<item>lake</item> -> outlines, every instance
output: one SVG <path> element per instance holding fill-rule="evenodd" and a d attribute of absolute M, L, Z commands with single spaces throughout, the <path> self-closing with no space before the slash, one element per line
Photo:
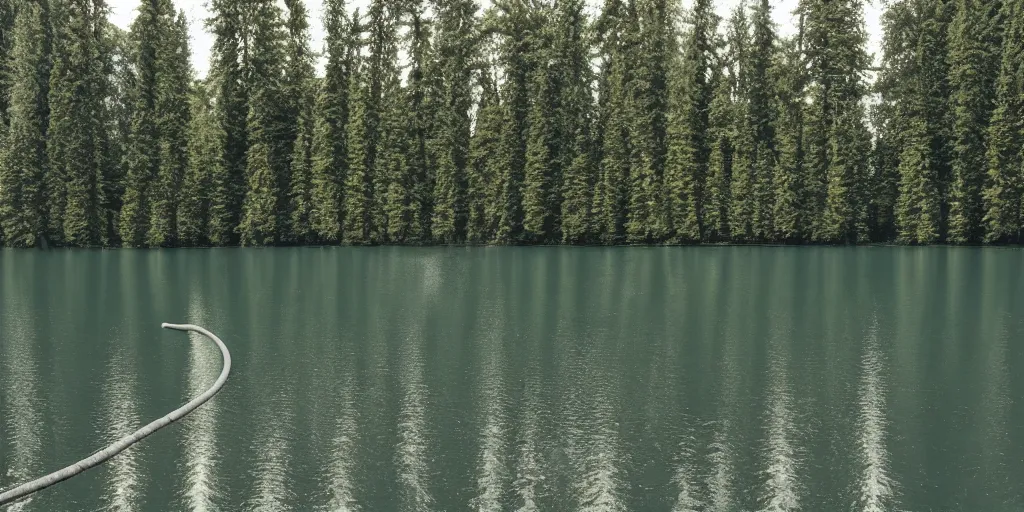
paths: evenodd
<path fill-rule="evenodd" d="M 154 435 L 102 466 L 40 493 L 10 509 L 28 511 L 298 510 L 431 511 L 685 511 L 805 510 L 810 511 L 1024 511 L 1024 249 L 858 247 L 850 248 L 703 247 L 699 248 L 337 248 L 0 252 L 0 490 L 62 467 L 165 414 L 210 386 L 222 368 L 219 350 L 205 338 L 160 328 L 161 321 L 197 323 L 219 335 L 233 351 L 234 367 L 226 388 L 196 413 Z"/>

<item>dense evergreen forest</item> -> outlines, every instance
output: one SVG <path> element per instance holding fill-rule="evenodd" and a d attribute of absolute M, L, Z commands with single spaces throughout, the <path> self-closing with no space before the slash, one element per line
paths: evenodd
<path fill-rule="evenodd" d="M 862 0 L 800 0 L 793 37 L 781 37 L 771 20 L 772 1 L 752 0 L 721 20 L 709 0 L 696 0 L 684 11 L 677 0 L 606 0 L 595 13 L 581 0 L 497 0 L 485 10 L 473 0 L 373 0 L 366 12 L 351 9 L 341 0 L 324 0 L 324 52 L 310 45 L 308 13 L 302 0 L 210 0 L 206 29 L 215 37 L 208 76 L 198 80 L 190 66 L 187 22 L 170 0 L 141 0 L 129 32 L 110 24 L 103 0 L 0 0 L 0 238 L 8 246 L 153 246 L 484 243 L 515 244 L 869 243 L 1021 243 L 1024 229 L 1024 0 L 891 0 L 886 6 L 880 68 L 867 53 Z"/>

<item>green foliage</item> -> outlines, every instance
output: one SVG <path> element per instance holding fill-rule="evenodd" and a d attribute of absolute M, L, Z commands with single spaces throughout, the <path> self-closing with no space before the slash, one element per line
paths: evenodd
<path fill-rule="evenodd" d="M 950 196 L 949 240 L 956 243 L 979 243 L 984 235 L 982 194 L 986 165 L 986 130 L 994 108 L 996 78 L 999 72 L 1001 33 L 998 2 L 979 0 L 958 0 L 956 14 L 950 26 L 949 48 L 951 103 L 954 122 L 953 130 L 952 180 Z"/>
<path fill-rule="evenodd" d="M 190 122 L 188 132 L 188 160 L 179 196 L 177 216 L 179 243 L 185 246 L 203 246 L 210 243 L 208 236 L 209 230 L 212 177 L 220 173 L 223 163 L 223 155 L 221 151 L 224 135 L 217 119 L 212 101 L 212 92 L 208 83 L 198 82 L 192 88 L 190 103 Z"/>
<path fill-rule="evenodd" d="M 809 222 L 805 186 L 804 123 L 806 82 L 801 53 L 797 39 L 784 41 L 782 62 L 777 69 L 777 87 L 779 102 L 778 124 L 777 128 L 779 155 L 773 186 L 774 202 L 773 208 L 774 238 L 779 241 L 793 243 L 807 239 Z"/>
<path fill-rule="evenodd" d="M 5 243 L 11 246 L 33 247 L 44 233 L 45 224 L 44 195 L 43 187 L 47 164 L 46 155 L 47 74 L 48 62 L 46 39 L 46 19 L 40 6 L 33 2 L 25 2 L 20 9 L 12 31 L 4 33 L 10 37 L 10 76 L 12 85 L 9 105 L 10 128 L 4 145 L 0 150 L 0 228 L 5 236 Z"/>
<path fill-rule="evenodd" d="M 343 231 L 344 241 L 351 244 L 364 244 L 370 242 L 371 173 L 369 150 L 367 142 L 370 129 L 368 125 L 367 114 L 370 93 L 364 81 L 361 63 L 355 63 L 351 72 L 349 96 L 350 100 L 350 108 L 347 126 L 348 158 L 348 169 L 344 186 L 344 216 Z"/>
<path fill-rule="evenodd" d="M 471 67 L 475 51 L 475 20 L 476 2 L 472 0 L 435 0 L 437 11 L 437 35 L 435 43 L 439 58 L 436 71 L 440 89 L 440 102 L 433 151 L 437 172 L 433 193 L 434 198 L 431 229 L 434 239 L 443 243 L 459 242 L 465 237 L 466 211 L 466 169 L 470 140 L 470 120 L 472 71 Z"/>
<path fill-rule="evenodd" d="M 497 85 L 493 79 L 491 70 L 486 68 L 480 72 L 480 81 L 481 97 L 476 118 L 476 126 L 471 141 L 467 181 L 467 201 L 468 207 L 467 240 L 472 243 L 483 243 L 491 241 L 495 235 L 501 210 L 499 201 L 501 192 L 499 178 L 501 171 L 498 165 L 498 161 L 503 123 L 503 109 L 500 103 Z"/>
<path fill-rule="evenodd" d="M 95 246 L 101 243 L 100 190 L 99 142 L 103 135 L 102 114 L 105 108 L 104 87 L 104 64 L 101 41 L 107 28 L 104 9 L 90 0 L 67 0 L 51 11 L 54 55 L 48 97 L 50 111 L 47 146 L 48 170 L 45 185 L 47 191 L 46 206 L 48 221 L 47 235 L 51 241 L 72 246 Z"/>
<path fill-rule="evenodd" d="M 1024 0 L 894 0 L 885 4 L 880 67 L 867 56 L 863 0 L 799 0 L 792 37 L 777 36 L 769 0 L 742 2 L 720 36 L 714 1 L 696 0 L 684 12 L 675 0 L 605 0 L 598 16 L 589 19 L 586 0 L 496 0 L 480 14 L 476 0 L 371 0 L 365 20 L 340 0 L 325 0 L 324 77 L 316 77 L 307 8 L 301 0 L 285 0 L 286 13 L 272 0 L 211 0 L 207 28 L 214 38 L 208 77 L 193 81 L 185 19 L 170 0 L 141 0 L 129 33 L 110 25 L 103 0 L 0 0 L 0 243 L 30 247 L 42 240 L 66 246 L 169 246 L 310 244 L 549 243 L 577 244 L 751 242 L 855 244 L 868 242 L 937 243 L 1020 243 L 1024 224 Z"/>
<path fill-rule="evenodd" d="M 188 42 L 188 27 L 184 12 L 179 12 L 176 20 L 170 0 L 161 0 L 164 36 L 158 41 L 157 58 L 159 65 L 156 76 L 155 116 L 157 129 L 156 147 L 158 156 L 157 172 L 150 193 L 149 229 L 146 243 L 151 246 L 172 246 L 178 243 L 177 208 L 180 190 L 188 159 L 189 100 L 192 75 Z"/>
<path fill-rule="evenodd" d="M 242 45 L 246 28 L 243 22 L 243 3 L 239 0 L 211 0 L 210 7 L 213 15 L 206 23 L 214 37 L 211 53 L 210 79 L 215 91 L 216 116 L 222 133 L 221 164 L 213 169 L 209 224 L 209 240 L 214 245 L 230 245 L 238 242 L 236 230 L 240 220 L 245 187 L 246 152 L 248 141 L 247 125 L 248 107 L 248 85 L 245 80 L 247 63 L 242 59 L 249 54 Z"/>
<path fill-rule="evenodd" d="M 667 0 L 638 0 L 634 5 L 636 22 L 629 26 L 634 30 L 629 35 L 631 43 L 627 57 L 633 64 L 628 89 L 631 104 L 629 126 L 631 141 L 631 161 L 628 209 L 626 228 L 628 241 L 635 243 L 649 243 L 663 241 L 669 233 L 664 187 L 666 151 L 668 90 L 668 72 L 671 49 L 674 43 L 674 32 L 671 26 L 672 19 Z M 698 116 L 706 120 L 707 111 Z M 710 91 L 707 96 L 710 105 Z"/>
<path fill-rule="evenodd" d="M 252 7 L 256 10 L 248 55 L 249 94 L 247 124 L 248 144 L 246 155 L 246 186 L 241 221 L 237 229 L 242 245 L 271 245 L 282 240 L 285 205 L 283 199 L 287 185 L 287 162 L 292 150 L 285 119 L 289 105 L 283 96 L 284 58 L 287 38 L 284 29 L 279 8 L 270 0 L 261 0 Z"/>
<path fill-rule="evenodd" d="M 1021 243 L 1024 230 L 1024 151 L 1024 76 L 1024 0 L 1006 0 L 1003 5 L 1002 17 L 1006 22 L 1003 39 L 1000 69 L 996 84 L 995 106 L 988 134 L 988 183 L 984 191 L 985 223 L 987 227 L 986 240 L 990 242 Z"/>
<path fill-rule="evenodd" d="M 328 0 L 325 4 L 325 19 L 327 63 L 325 73 L 316 101 L 314 133 L 312 143 L 311 184 L 309 222 L 318 242 L 330 243 L 339 241 L 341 236 L 342 204 L 342 187 L 347 171 L 347 129 L 349 106 L 349 82 L 355 56 L 355 42 L 360 30 L 358 22 L 349 23 L 343 0 Z"/>

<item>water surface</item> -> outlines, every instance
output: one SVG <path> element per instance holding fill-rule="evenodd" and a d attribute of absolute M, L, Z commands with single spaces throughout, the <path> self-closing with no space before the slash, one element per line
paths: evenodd
<path fill-rule="evenodd" d="M 14 506 L 11 510 L 520 511 L 1018 511 L 1024 508 L 1024 253 L 1016 249 L 699 247 L 693 248 L 339 248 L 142 251 L 0 251 L 0 489 L 63 466 L 164 414 L 207 388 L 220 372 L 220 352 L 204 339 L 158 328 L 163 321 L 198 323 L 219 334 L 233 351 L 235 367 L 226 389 L 207 405 L 104 465 Z"/>

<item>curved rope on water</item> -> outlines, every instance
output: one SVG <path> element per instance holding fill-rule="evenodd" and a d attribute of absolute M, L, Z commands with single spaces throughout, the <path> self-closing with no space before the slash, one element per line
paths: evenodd
<path fill-rule="evenodd" d="M 106 461 L 160 429 L 186 416 L 211 399 L 226 383 L 231 368 L 231 356 L 225 344 L 214 334 L 202 327 L 190 324 L 176 324 L 162 323 L 162 328 L 184 331 L 194 331 L 212 340 L 220 349 L 223 359 L 223 369 L 215 383 L 205 392 L 167 415 L 152 422 L 133 433 L 96 452 L 90 456 L 64 468 L 13 488 L 0 494 L 0 506 L 14 502 L 36 492 L 77 475 Z"/>

